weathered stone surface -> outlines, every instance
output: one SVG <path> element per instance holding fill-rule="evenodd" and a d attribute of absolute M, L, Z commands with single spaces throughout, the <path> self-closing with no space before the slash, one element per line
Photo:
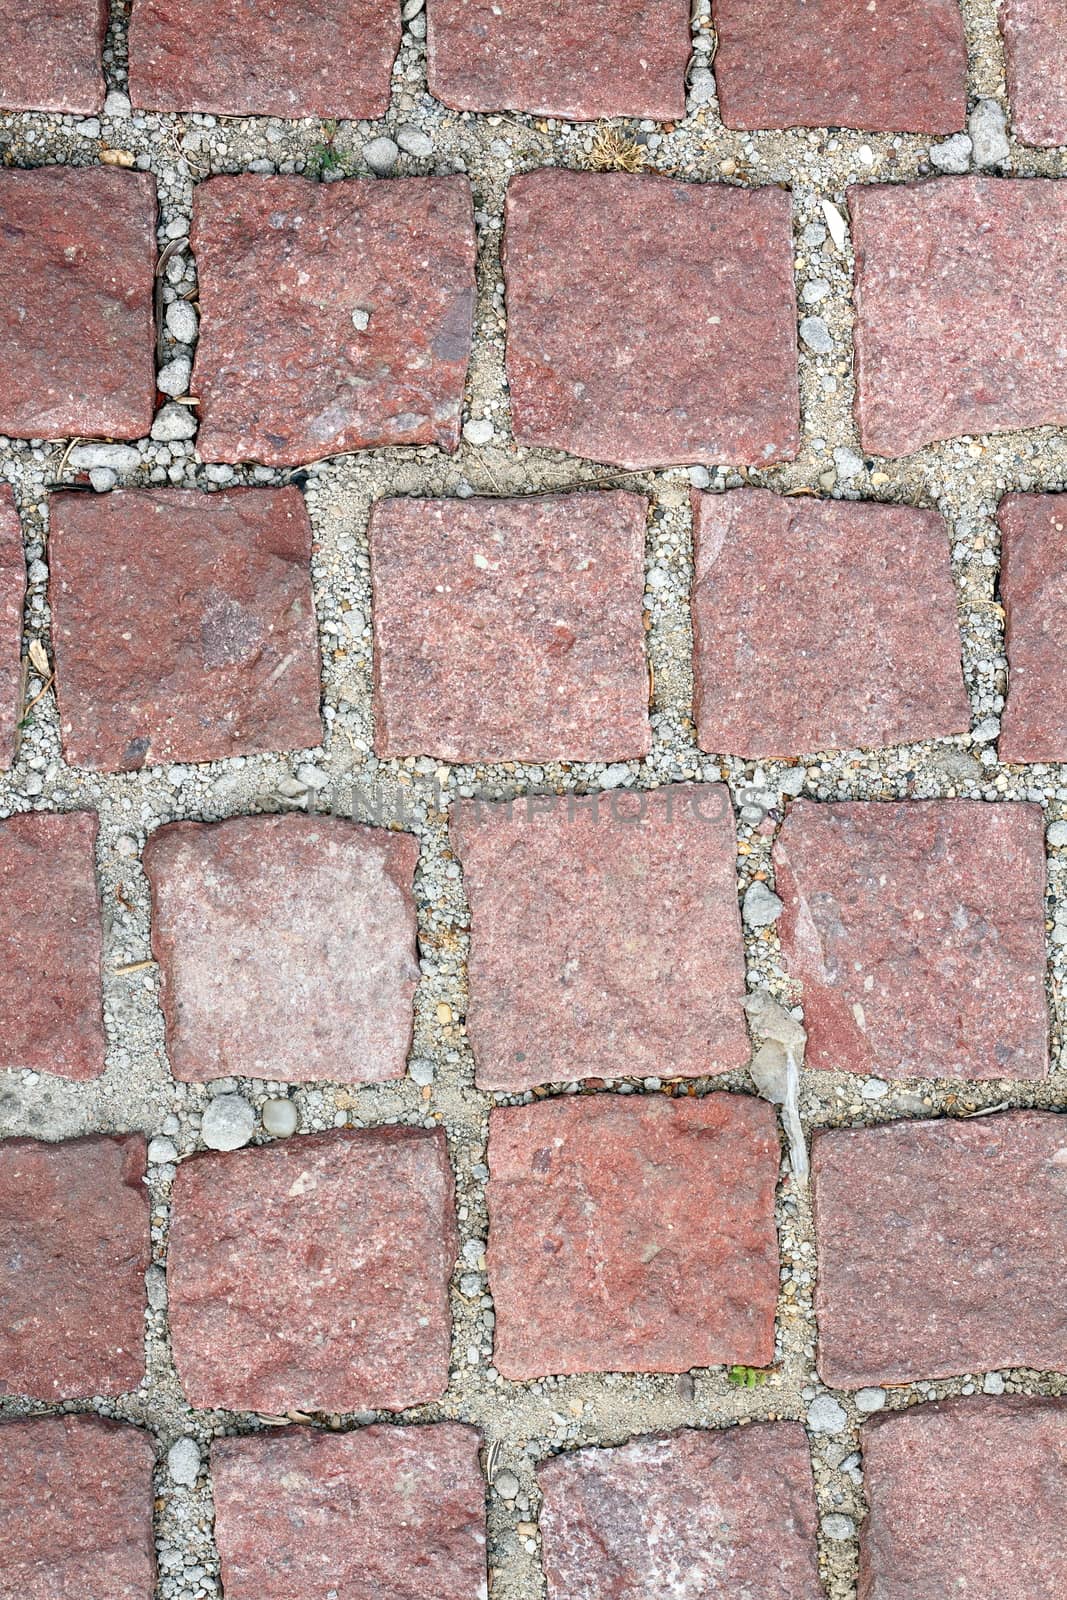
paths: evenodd
<path fill-rule="evenodd" d="M 0 108 L 7 110 L 33 109 L 58 112 L 95 113 L 103 107 L 106 90 L 102 67 L 102 50 L 108 22 L 108 0 L 13 0 L 0 0 Z"/>
<path fill-rule="evenodd" d="M 728 792 L 721 784 L 678 784 L 639 794 L 617 791 L 587 798 L 538 796 L 508 804 L 462 803 L 453 814 L 452 835 L 472 909 L 467 1027 L 482 1088 L 517 1090 L 546 1082 L 595 1076 L 696 1076 L 743 1066 L 751 1053 L 744 1017 L 745 970 L 736 882 L 736 839 Z"/>
<path fill-rule="evenodd" d="M 10 767 L 15 755 L 15 728 L 20 709 L 22 619 L 26 585 L 26 573 L 19 517 L 10 486 L 3 483 L 0 487 L 0 766 Z"/>
<path fill-rule="evenodd" d="M 1067 1592 L 1067 1400 L 1008 1395 L 996 1400 L 950 1399 L 881 1418 L 863 1428 L 864 1481 L 871 1508 L 861 1531 L 860 1600 L 915 1600 L 919 1596 L 975 1595 L 1003 1600 L 1055 1600 Z"/>
<path fill-rule="evenodd" d="M 104 166 L 79 170 L 55 166 L 0 172 L 0 204 L 7 236 L 0 262 L 0 432 L 18 437 L 54 438 L 77 434 L 135 438 L 147 434 L 152 420 L 155 395 L 153 303 L 156 203 L 153 177 Z"/>
<path fill-rule="evenodd" d="M 539 1466 L 537 1474 L 544 1498 L 540 1522 L 549 1600 L 637 1600 L 641 1597 L 759 1595 L 761 1600 L 822 1600 L 816 1557 L 816 1511 L 810 1459 L 803 1427 L 794 1422 L 705 1431 L 686 1430 L 664 1437 L 639 1438 L 619 1448 L 590 1448 L 555 1457 Z"/>
<path fill-rule="evenodd" d="M 1067 145 L 1067 13 L 1062 0 L 1004 0 L 999 13 L 1004 40 L 1014 136 L 1022 142 L 1040 146 Z"/>
<path fill-rule="evenodd" d="M 967 51 L 962 15 L 955 0 L 896 0 L 892 6 L 874 6 L 867 0 L 730 0 L 713 0 L 713 14 L 718 40 L 714 75 L 723 119 L 727 127 L 750 129 L 837 125 L 868 130 L 947 134 L 962 128 L 966 117 Z"/>
<path fill-rule="evenodd" d="M 214 178 L 196 187 L 192 234 L 199 275 L 201 323 L 192 390 L 201 398 L 199 450 L 205 459 L 286 466 L 371 446 L 429 442 L 453 450 L 458 442 L 462 399 L 472 331 L 475 241 L 470 185 L 464 176 L 318 184 L 299 177 L 243 176 Z"/>
<path fill-rule="evenodd" d="M 508 311 L 507 362 L 517 440 L 631 468 L 717 461 L 764 465 L 794 456 L 799 448 L 799 401 L 790 196 L 782 190 L 687 184 L 656 175 L 590 174 L 544 169 L 513 179 L 507 191 L 504 256 Z"/>
<path fill-rule="evenodd" d="M 319 653 L 310 578 L 311 528 L 300 490 L 292 487 L 211 493 L 166 488 L 104 495 L 60 494 L 52 498 L 50 551 L 61 736 L 67 761 L 96 768 L 130 770 L 169 760 L 206 761 L 241 754 L 314 746 L 321 743 Z"/>
<path fill-rule="evenodd" d="M 777 890 L 786 904 L 779 928 L 788 973 L 800 981 L 808 1039 L 806 1066 L 899 1078 L 910 1076 L 983 1079 L 1042 1077 L 1048 1064 L 1044 921 L 1045 864 L 1042 815 L 1035 805 L 949 801 L 795 803 L 786 819 L 774 849 Z"/>
<path fill-rule="evenodd" d="M 819 1270 L 816 1306 L 819 1330 L 819 1372 L 828 1384 L 843 1387 L 902 1382 L 1010 1367 L 1063 1370 L 1067 1361 L 1067 1309 L 1062 1292 L 1063 1262 L 1067 1253 L 1067 1116 L 1031 1111 L 1014 1111 L 972 1120 L 907 1122 L 815 1133 L 813 1155 Z"/>
<path fill-rule="evenodd" d="M 382 116 L 388 107 L 392 66 L 401 40 L 400 8 L 391 0 L 273 0 L 251 6 L 240 0 L 134 0 L 129 39 L 130 95 L 135 106 L 167 111 L 197 111 L 229 115 L 259 114 L 287 118 L 367 119 Z"/>
<path fill-rule="evenodd" d="M 450 1346 L 448 1287 L 457 1249 L 452 1178 L 443 1131 L 391 1127 L 307 1136 L 223 1155 L 203 1154 L 181 1164 L 176 1178 L 167 1272 L 174 1358 L 191 1404 L 269 1411 L 395 1409 L 438 1399 L 447 1387 Z"/>
<path fill-rule="evenodd" d="M 495 1109 L 490 1113 L 488 1270 L 496 1314 L 494 1364 L 505 1378 L 610 1370 L 681 1371 L 728 1362 L 764 1366 L 773 1358 L 778 1263 L 773 1206 L 780 1150 L 774 1113 L 769 1104 L 749 1097 L 715 1094 L 699 1099 L 601 1095 Z"/>
<path fill-rule="evenodd" d="M 428 63 L 430 92 L 443 103 L 461 110 L 489 111 L 511 109 L 577 121 L 624 116 L 662 120 L 681 119 L 685 114 L 685 74 L 691 50 L 687 0 L 549 0 L 437 0 L 428 9 Z"/>
<path fill-rule="evenodd" d="M 486 1592 L 485 1493 L 479 1462 L 480 1435 L 473 1428 L 444 1423 L 410 1427 L 373 1426 L 342 1435 L 291 1430 L 259 1437 L 222 1439 L 211 1446 L 216 1531 L 226 1600 L 281 1600 L 334 1593 L 348 1600 L 379 1600 L 386 1595 L 411 1600 L 475 1600 Z"/>
<path fill-rule="evenodd" d="M 1009 677 L 1008 694 L 1001 724 L 1000 759 L 1012 762 L 1055 762 L 1067 760 L 1067 584 L 1067 495 L 1013 494 L 1002 500 L 997 516 L 1002 536 L 1000 587 L 1005 616 Z"/>
<path fill-rule="evenodd" d="M 139 1134 L 116 1137 L 94 1137 L 54 1144 L 19 1138 L 0 1143 L 0 1297 L 5 1311 L 0 1330 L 0 1393 L 18 1393 L 49 1401 L 95 1395 L 117 1395 L 137 1386 L 144 1376 L 145 1272 L 149 1262 L 149 1199 L 144 1185 L 145 1145 Z"/>
<path fill-rule="evenodd" d="M 98 827 L 95 813 L 76 812 L 67 814 L 25 813 L 0 821 L 0 1053 L 0 1069 L 31 1069 L 80 1080 L 98 1077 L 105 1068 L 105 1041 L 102 1010 L 102 942 L 99 899 L 94 870 L 94 853 Z"/>
<path fill-rule="evenodd" d="M 1067 422 L 1067 351 L 1061 333 L 1067 321 L 1067 186 L 1048 180 L 957 177 L 915 184 L 850 188 L 849 197 L 856 257 L 856 412 L 864 450 L 888 456 L 902 455 L 930 442 L 955 436 Z"/>
<path fill-rule="evenodd" d="M 152 1517 L 154 1449 L 147 1433 L 91 1415 L 42 1417 L 0 1423 L 0 1457 L 4 1464 L 0 1485 L 0 1596 L 5 1600 L 153 1600 L 156 1570 Z"/>
<path fill-rule="evenodd" d="M 231 1074 L 293 1082 L 317 1079 L 377 1081 L 403 1076 L 413 1028 L 413 997 L 418 975 L 413 877 L 419 848 L 414 836 L 332 818 L 285 815 L 236 818 L 218 823 L 182 822 L 163 828 L 150 839 L 143 855 L 153 899 L 152 944 L 160 967 L 169 1056 L 176 1078 L 204 1082 Z"/>
<path fill-rule="evenodd" d="M 694 635 L 694 710 L 702 749 L 757 757 L 786 756 L 826 749 L 890 745 L 964 732 L 970 727 L 970 709 L 962 675 L 956 595 L 950 572 L 948 532 L 939 513 L 904 507 L 785 498 L 759 489 L 720 495 L 694 494 L 695 577 L 692 600 Z"/>
<path fill-rule="evenodd" d="M 651 745 L 642 609 L 646 497 L 616 491 L 494 499 L 387 499 L 374 506 L 370 530 L 375 646 L 375 749 L 384 757 L 429 753 L 458 762 L 527 759 L 609 760 L 646 755 Z"/>

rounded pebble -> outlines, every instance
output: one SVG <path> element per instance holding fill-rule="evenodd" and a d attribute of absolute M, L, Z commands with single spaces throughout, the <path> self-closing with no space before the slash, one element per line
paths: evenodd
<path fill-rule="evenodd" d="M 265 1131 L 275 1137 L 288 1137 L 295 1132 L 299 1122 L 298 1109 L 295 1103 L 287 1098 L 277 1098 L 265 1102 L 262 1109 L 262 1121 Z"/>
<path fill-rule="evenodd" d="M 171 1446 L 167 1456 L 168 1472 L 175 1483 L 184 1487 L 193 1487 L 200 1471 L 201 1459 L 200 1449 L 195 1440 L 189 1437 L 182 1437 Z"/>
<path fill-rule="evenodd" d="M 226 1151 L 237 1149 L 247 1144 L 251 1138 L 255 1127 L 255 1114 L 251 1105 L 239 1094 L 222 1094 L 210 1101 L 204 1114 L 201 1131 L 203 1142 L 210 1149 Z"/>
<path fill-rule="evenodd" d="M 385 175 L 392 171 L 399 157 L 400 151 L 398 145 L 389 137 L 381 136 L 368 142 L 363 148 L 362 155 L 367 166 L 377 175 Z"/>

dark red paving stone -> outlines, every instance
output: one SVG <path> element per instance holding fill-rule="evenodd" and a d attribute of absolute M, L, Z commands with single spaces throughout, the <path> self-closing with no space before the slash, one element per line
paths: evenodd
<path fill-rule="evenodd" d="M 372 1131 L 325 1133 L 219 1155 L 206 1153 L 180 1165 L 175 1183 L 167 1273 L 172 1339 L 177 1372 L 191 1405 L 268 1411 L 391 1409 L 437 1400 L 447 1388 L 450 1350 L 449 1284 L 457 1249 L 452 1176 L 443 1132 L 391 1127 Z"/>
<path fill-rule="evenodd" d="M 328 1078 L 376 1082 L 403 1076 L 413 1028 L 413 997 L 418 977 L 413 879 L 419 846 L 411 834 L 359 826 L 337 817 L 240 817 L 219 823 L 182 822 L 164 827 L 149 840 L 143 855 L 153 901 L 152 946 L 160 968 L 169 1057 L 175 1077 L 202 1083 L 231 1074 L 293 1082 Z"/>
<path fill-rule="evenodd" d="M 242 754 L 316 746 L 321 743 L 319 652 L 310 577 L 311 527 L 299 489 L 289 487 L 212 493 L 167 488 L 102 495 L 58 494 L 51 501 L 50 562 L 60 720 L 64 754 L 70 763 L 108 770 L 132 770 L 163 761 L 207 761 Z"/>
<path fill-rule="evenodd" d="M 155 402 L 154 272 L 156 257 L 156 189 L 151 175 L 103 167 L 82 169 L 54 166 L 0 172 L 0 210 L 4 215 L 5 245 L 0 260 L 0 434 L 49 439 L 72 435 L 138 438 L 149 433 Z"/>
<path fill-rule="evenodd" d="M 1067 1116 L 1032 1111 L 1015 1111 L 972 1120 L 908 1122 L 816 1133 L 812 1147 L 819 1269 L 816 1305 L 819 1333 L 818 1371 L 827 1384 L 842 1387 L 904 1382 L 1015 1367 L 1062 1370 L 1067 1366 L 1067 1306 L 1063 1294 L 1063 1263 L 1067 1249 Z"/>
<path fill-rule="evenodd" d="M 0 108 L 11 110 L 30 109 L 91 114 L 102 110 L 106 89 L 102 66 L 102 50 L 108 22 L 108 0 L 10 0 L 0 0 Z"/>
<path fill-rule="evenodd" d="M 864 1483 L 871 1510 L 861 1529 L 859 1600 L 914 1600 L 927 1596 L 971 1595 L 1006 1600 L 1060 1600 L 1067 1591 L 1067 1401 L 1024 1396 L 1007 1396 L 997 1399 L 951 1399 L 869 1421 L 862 1430 Z"/>
<path fill-rule="evenodd" d="M 687 0 L 445 0 L 443 0 L 434 0 L 427 6 L 429 91 L 444 104 L 464 111 L 516 110 L 573 120 L 592 120 L 621 116 L 670 120 L 685 116 L 685 74 L 692 48 Z"/>
<path fill-rule="evenodd" d="M 903 455 L 935 440 L 1067 422 L 1067 352 L 1061 332 L 1067 323 L 1067 186 L 1048 180 L 956 177 L 911 184 L 849 188 L 848 195 L 856 257 L 856 414 L 864 450 L 886 456 Z"/>
<path fill-rule="evenodd" d="M 788 974 L 800 981 L 808 1039 L 806 1066 L 900 1079 L 911 1076 L 973 1079 L 1039 1078 L 1048 1068 L 1048 1016 L 1045 995 L 1046 954 L 1044 928 L 1045 860 L 1042 813 L 1036 805 L 951 801 L 796 803 L 791 807 L 774 848 L 776 889 L 786 905 L 778 926 Z"/>
<path fill-rule="evenodd" d="M 15 757 L 16 722 L 20 709 L 22 623 L 26 584 L 26 572 L 20 522 L 11 487 L 0 482 L 0 767 L 10 767 Z"/>
<path fill-rule="evenodd" d="M 0 1069 L 30 1069 L 81 1081 L 99 1076 L 105 1069 L 105 1037 L 103 1024 L 101 911 L 94 869 L 97 818 L 92 812 L 62 814 L 26 813 L 0 821 L 0 1062 Z"/>
<path fill-rule="evenodd" d="M 90 1415 L 41 1417 L 0 1423 L 0 1600 L 151 1600 L 155 1591 L 156 1567 L 152 1517 L 154 1450 L 150 1436 L 135 1428 Z"/>
<path fill-rule="evenodd" d="M 227 115 L 257 114 L 288 118 L 370 119 L 384 115 L 389 103 L 392 67 L 401 41 L 400 7 L 392 0 L 273 0 L 251 6 L 245 0 L 134 0 L 129 39 L 130 95 L 135 106 L 174 112 L 189 110 Z"/>
<path fill-rule="evenodd" d="M 721 784 L 681 784 L 639 794 L 532 798 L 532 803 L 461 804 L 453 816 L 452 835 L 472 909 L 467 1026 L 481 1088 L 517 1090 L 548 1082 L 594 1076 L 697 1076 L 744 1066 L 752 1054 L 741 1004 L 747 987 L 737 892 L 735 829 L 728 794 Z"/>
<path fill-rule="evenodd" d="M 5 1310 L 0 1332 L 0 1393 L 22 1394 L 47 1401 L 96 1395 L 118 1395 L 136 1387 L 144 1376 L 145 1275 L 150 1255 L 149 1199 L 144 1185 L 146 1144 L 139 1134 L 116 1137 L 92 1137 L 56 1144 L 18 1138 L 0 1143 L 0 1298 Z"/>
<path fill-rule="evenodd" d="M 451 451 L 458 444 L 463 390 L 471 343 L 475 244 L 470 184 L 465 177 L 365 180 L 320 184 L 298 177 L 215 177 L 196 187 L 191 237 L 199 274 L 200 333 L 191 388 L 200 399 L 198 448 L 204 459 L 290 466 L 346 451 L 398 444 L 436 444 Z M 365 330 L 353 325 L 356 312 L 371 314 Z"/>
<path fill-rule="evenodd" d="M 1009 683 L 999 742 L 1000 760 L 1012 762 L 1067 761 L 1067 653 L 1063 647 L 1067 632 L 1067 495 L 1014 494 L 1001 501 L 997 516 L 1002 538 L 1000 589 L 1005 612 Z"/>
<path fill-rule="evenodd" d="M 956 596 L 951 577 L 948 532 L 939 513 L 897 506 L 789 499 L 759 489 L 721 495 L 694 494 L 695 579 L 692 602 L 694 633 L 694 710 L 702 749 L 766 757 L 837 748 L 885 746 L 968 731 L 971 711 L 963 680 Z"/>
<path fill-rule="evenodd" d="M 685 184 L 656 175 L 590 174 L 544 169 L 513 179 L 507 190 L 504 254 L 508 315 L 507 366 L 517 441 L 633 468 L 714 461 L 762 465 L 796 456 L 799 446 L 796 316 L 790 194 L 776 188 L 749 190 L 713 184 Z"/>
<path fill-rule="evenodd" d="M 1007 75 L 1012 114 L 1012 133 L 1023 143 L 1040 146 L 1067 145 L 1067 11 L 1062 0 L 1003 0 L 999 13 L 1007 62 Z"/>
<path fill-rule="evenodd" d="M 324 1597 L 331 1593 L 343 1600 L 475 1600 L 486 1594 L 485 1487 L 479 1464 L 480 1435 L 474 1428 L 447 1423 L 403 1428 L 379 1425 L 340 1435 L 291 1430 L 253 1438 L 231 1438 L 215 1442 L 211 1450 L 216 1530 L 226 1600 L 292 1600 L 292 1596 Z"/>
<path fill-rule="evenodd" d="M 596 1371 L 674 1372 L 726 1363 L 766 1366 L 773 1358 L 778 1259 L 773 1210 L 780 1147 L 773 1108 L 754 1098 L 716 1093 L 702 1099 L 600 1095 L 494 1109 L 490 1114 L 488 1271 L 496 1314 L 494 1365 L 508 1379 Z"/>
<path fill-rule="evenodd" d="M 786 1422 L 640 1438 L 618 1448 L 589 1448 L 551 1458 L 536 1469 L 544 1499 L 540 1521 L 549 1600 L 641 1600 L 654 1596 L 759 1596 L 761 1600 L 823 1600 L 816 1558 L 816 1506 L 809 1452 L 803 1427 Z"/>
<path fill-rule="evenodd" d="M 646 497 L 614 491 L 495 499 L 387 499 L 374 505 L 370 527 L 375 653 L 375 749 L 383 757 L 428 753 L 453 761 L 541 760 L 551 758 L 597 761 L 646 755 L 649 750 L 648 679 L 642 618 Z"/>

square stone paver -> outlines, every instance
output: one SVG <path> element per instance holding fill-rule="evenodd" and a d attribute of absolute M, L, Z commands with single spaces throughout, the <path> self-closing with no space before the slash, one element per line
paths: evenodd
<path fill-rule="evenodd" d="M 108 770 L 131 770 L 166 761 L 208 761 L 241 754 L 312 747 L 321 743 L 319 652 L 310 576 L 311 528 L 302 496 L 296 487 L 212 493 L 173 489 L 54 496 L 51 502 L 50 562 L 61 733 L 65 757 L 73 764 Z"/>
<path fill-rule="evenodd" d="M 750 1096 L 716 1094 L 698 1100 L 602 1094 L 492 1110 L 490 1114 L 488 1271 L 496 1315 L 494 1365 L 506 1379 L 598 1371 L 678 1372 L 725 1363 L 765 1366 L 773 1359 L 778 1260 L 773 1210 L 780 1144 L 773 1107 Z"/>
<path fill-rule="evenodd" d="M 786 905 L 779 926 L 787 972 L 800 982 L 808 1039 L 806 1066 L 900 1079 L 908 1076 L 974 1079 L 1039 1078 L 1048 1068 L 1048 1014 L 1045 993 L 1046 957 L 1044 925 L 1045 863 L 1042 813 L 1035 805 L 948 800 L 942 801 L 794 803 L 773 847 L 777 890 Z"/>
<path fill-rule="evenodd" d="M 0 109 L 13 110 L 31 109 L 92 114 L 102 109 L 106 90 L 102 64 L 102 51 L 108 23 L 108 0 L 10 0 L 0 0 Z"/>
<path fill-rule="evenodd" d="M 819 1332 L 818 1370 L 826 1383 L 841 1387 L 902 1383 L 1002 1368 L 1067 1369 L 1067 1306 L 1063 1293 L 1063 1263 L 1067 1255 L 1067 1116 L 1033 1111 L 1013 1111 L 976 1119 L 898 1122 L 881 1126 L 816 1132 L 813 1141 L 813 1171 L 819 1262 L 816 1308 Z"/>
<path fill-rule="evenodd" d="M 72 435 L 138 438 L 149 433 L 155 405 L 155 342 L 153 302 L 157 212 L 155 182 L 149 174 L 102 166 L 83 169 L 50 166 L 0 172 L 0 204 L 7 236 L 0 258 L 0 434 L 48 439 Z"/>
<path fill-rule="evenodd" d="M 694 494 L 694 709 L 700 745 L 707 751 L 781 757 L 828 749 L 894 745 L 968 731 L 971 708 L 963 681 L 956 595 L 950 570 L 948 530 L 939 513 L 907 507 L 785 498 L 759 489 L 718 495 Z"/>
<path fill-rule="evenodd" d="M 0 767 L 9 767 L 14 760 L 16 741 L 16 721 L 20 713 L 21 655 L 23 612 L 26 588 L 26 571 L 20 522 L 10 485 L 0 483 Z"/>
<path fill-rule="evenodd" d="M 1000 594 L 1004 609 L 1009 674 L 1007 699 L 1001 722 L 1000 760 L 1012 762 L 1057 762 L 1067 760 L 1067 533 L 1067 495 L 1013 494 L 1002 500 L 996 516 L 1002 535 Z"/>
<path fill-rule="evenodd" d="M 0 1393 L 27 1395 L 45 1401 L 123 1393 L 138 1386 L 144 1375 L 145 1273 L 149 1263 L 149 1201 L 145 1183 L 145 1144 L 141 1135 L 128 1135 L 49 1143 L 17 1138 L 0 1143 L 0 1299 L 5 1309 L 0 1331 Z"/>
<path fill-rule="evenodd" d="M 187 1397 L 193 1406 L 267 1411 L 393 1409 L 440 1399 L 448 1383 L 451 1329 L 448 1290 L 457 1248 L 452 1177 L 443 1131 L 390 1127 L 310 1136 L 224 1154 L 203 1154 L 181 1164 L 176 1177 L 167 1271 L 174 1360 Z"/>
<path fill-rule="evenodd" d="M 759 1596 L 759 1600 L 823 1600 L 816 1556 L 816 1508 L 810 1459 L 804 1430 L 798 1423 L 786 1422 L 640 1438 L 617 1448 L 589 1448 L 555 1456 L 538 1467 L 537 1476 L 544 1498 L 540 1521 L 549 1600 L 634 1600 L 673 1596 Z"/>
<path fill-rule="evenodd" d="M 1002 0 L 999 12 L 1005 47 L 1013 133 L 1021 142 L 1039 146 L 1067 145 L 1067 9 L 1062 0 Z"/>
<path fill-rule="evenodd" d="M 384 758 L 428 753 L 451 761 L 545 760 L 611 760 L 646 755 L 652 742 L 647 710 L 649 684 L 642 619 L 646 497 L 617 491 L 513 498 L 423 499 L 396 498 L 378 501 L 371 516 L 370 539 L 375 650 L 375 749 Z"/>
<path fill-rule="evenodd" d="M 453 815 L 452 840 L 461 864 L 472 914 L 467 1027 L 481 1087 L 511 1091 L 553 1081 L 598 1076 L 697 1076 L 744 1066 L 751 1053 L 742 1004 L 747 989 L 737 890 L 735 827 L 727 789 L 721 785 L 679 784 L 647 792 L 521 799 L 511 804 L 461 803 Z"/>
<path fill-rule="evenodd" d="M 216 1440 L 211 1449 L 217 1539 L 226 1600 L 293 1600 L 293 1596 L 338 1596 L 338 1600 L 475 1600 L 486 1594 L 485 1489 L 479 1462 L 480 1436 L 474 1428 L 447 1423 L 412 1427 L 373 1426 L 344 1434 L 289 1430 L 252 1438 Z"/>
<path fill-rule="evenodd" d="M 459 438 L 462 399 L 472 335 L 475 239 L 470 184 L 465 177 L 359 180 L 322 184 L 298 177 L 243 175 L 215 177 L 195 188 L 191 238 L 198 266 L 201 324 L 191 388 L 200 400 L 198 450 L 208 460 L 290 466 L 346 451 L 397 444 L 434 444 L 454 450 Z"/>
<path fill-rule="evenodd" d="M 657 175 L 595 174 L 545 169 L 514 178 L 507 190 L 504 256 L 508 314 L 507 363 L 516 440 L 632 468 L 706 462 L 766 465 L 794 457 L 800 445 L 791 195 L 775 187 L 749 191 L 717 184 L 687 184 Z"/>
<path fill-rule="evenodd" d="M 419 848 L 413 835 L 359 826 L 339 818 L 286 815 L 235 818 L 218 823 L 179 822 L 154 833 L 143 853 L 153 901 L 152 944 L 160 968 L 169 1057 L 177 1079 L 202 1082 L 232 1074 L 293 1082 L 319 1079 L 376 1081 L 403 1076 L 413 1028 L 413 997 L 418 975 L 413 877 Z"/>

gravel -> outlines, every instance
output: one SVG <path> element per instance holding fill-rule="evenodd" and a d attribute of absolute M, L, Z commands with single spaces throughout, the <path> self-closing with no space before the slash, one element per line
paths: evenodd
<path fill-rule="evenodd" d="M 172 442 L 190 439 L 195 436 L 197 429 L 195 413 L 191 408 L 174 403 L 166 403 L 158 413 L 151 429 L 151 439 L 161 442 Z"/>
<path fill-rule="evenodd" d="M 973 147 L 973 161 L 980 168 L 1003 165 L 1009 162 L 1011 153 L 1007 132 L 1007 119 L 1004 109 L 997 101 L 990 99 L 981 99 L 968 117 L 968 127 Z"/>
<path fill-rule="evenodd" d="M 141 453 L 130 445 L 102 443 L 76 445 L 69 455 L 69 465 L 74 472 L 87 472 L 97 469 L 110 470 L 119 475 L 135 472 L 141 464 Z"/>
<path fill-rule="evenodd" d="M 195 1439 L 187 1436 L 179 1439 L 170 1447 L 167 1456 L 167 1465 L 170 1476 L 175 1483 L 184 1487 L 193 1487 L 199 1474 L 201 1465 L 201 1455 L 199 1447 Z"/>
<path fill-rule="evenodd" d="M 167 308 L 165 317 L 166 327 L 177 342 L 189 345 L 195 341 L 198 333 L 198 314 L 190 303 L 181 298 L 172 302 Z"/>
<path fill-rule="evenodd" d="M 294 1102 L 286 1098 L 266 1100 L 262 1108 L 261 1117 L 264 1130 L 273 1137 L 287 1137 L 295 1133 L 299 1123 L 299 1115 L 298 1108 Z"/>
<path fill-rule="evenodd" d="M 210 1101 L 204 1113 L 201 1130 L 202 1142 L 210 1149 L 221 1151 L 231 1151 L 247 1145 L 251 1139 L 255 1128 L 255 1113 L 248 1101 L 238 1094 L 229 1093 L 218 1096 Z"/>
<path fill-rule="evenodd" d="M 745 893 L 742 905 L 742 913 L 745 923 L 752 927 L 761 928 L 770 926 L 779 918 L 784 908 L 782 900 L 761 881 L 757 880 L 750 884 Z"/>
<path fill-rule="evenodd" d="M 820 316 L 805 316 L 799 323 L 799 333 L 802 341 L 814 354 L 829 354 L 833 348 L 833 340 L 827 322 Z"/>
<path fill-rule="evenodd" d="M 957 133 L 944 141 L 931 147 L 929 154 L 932 165 L 941 172 L 948 174 L 964 174 L 969 169 L 973 146 L 971 138 L 967 134 Z"/>
<path fill-rule="evenodd" d="M 156 381 L 158 389 L 163 393 L 173 396 L 186 395 L 188 391 L 191 374 L 191 361 L 185 357 L 177 357 L 168 362 L 159 369 Z M 175 437 L 183 437 L 179 434 Z"/>
<path fill-rule="evenodd" d="M 364 145 L 362 150 L 363 160 L 373 173 L 382 177 L 392 172 L 396 165 L 400 154 L 400 148 L 394 140 L 384 135 L 370 141 Z"/>
<path fill-rule="evenodd" d="M 841 1404 L 830 1394 L 821 1394 L 816 1398 L 808 1409 L 807 1422 L 809 1430 L 815 1434 L 836 1435 L 844 1431 L 848 1424 L 847 1413 Z"/>

